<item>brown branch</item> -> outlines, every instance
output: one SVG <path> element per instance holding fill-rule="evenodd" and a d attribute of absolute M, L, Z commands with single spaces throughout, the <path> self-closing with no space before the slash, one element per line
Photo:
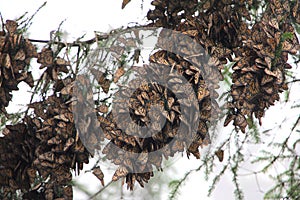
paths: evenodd
<path fill-rule="evenodd" d="M 76 41 L 75 43 L 75 41 L 71 43 L 60 42 L 56 41 L 51 42 L 50 40 L 43 40 L 31 39 L 27 39 L 31 42 L 38 43 L 49 43 L 53 44 L 62 45 L 62 47 L 70 46 L 73 47 L 79 47 L 83 44 L 89 44 L 87 45 L 95 43 L 96 41 L 108 39 L 110 35 L 111 34 L 104 34 L 102 35 L 95 35 L 97 36 L 93 38 L 85 41 Z"/>
<path fill-rule="evenodd" d="M 63 47 L 69 46 L 72 47 L 79 47 L 82 45 L 90 45 L 98 41 L 107 39 L 112 35 L 123 32 L 129 31 L 133 29 L 142 28 L 149 28 L 149 26 L 147 25 L 136 25 L 138 26 L 126 27 L 128 28 L 118 30 L 118 29 L 111 30 L 110 33 L 105 33 L 101 35 L 99 34 L 95 34 L 97 35 L 93 38 L 88 40 L 82 41 L 76 41 L 68 43 L 64 42 L 47 40 L 29 39 L 27 39 L 31 42 L 36 43 L 46 43 L 60 45 Z"/>
<path fill-rule="evenodd" d="M 296 82 L 300 82 L 300 79 L 295 79 L 286 83 L 288 84 Z"/>

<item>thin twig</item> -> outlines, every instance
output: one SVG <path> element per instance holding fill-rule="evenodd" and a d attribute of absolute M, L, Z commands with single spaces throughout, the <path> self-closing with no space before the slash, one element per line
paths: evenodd
<path fill-rule="evenodd" d="M 298 123 L 299 123 L 300 119 L 300 116 L 299 116 L 292 128 L 291 131 L 292 132 L 293 132 L 295 128 L 296 128 Z"/>
<path fill-rule="evenodd" d="M 46 71 L 44 71 L 38 80 L 37 84 L 35 86 L 29 102 L 29 104 L 31 104 L 35 95 L 36 94 L 37 94 L 38 87 L 39 87 L 43 80 L 44 75 L 45 77 Z M 28 106 L 25 112 L 25 116 L 26 116 L 28 115 L 29 107 L 30 106 Z"/>
<path fill-rule="evenodd" d="M 32 15 L 28 18 L 22 21 L 21 21 L 19 25 L 23 24 L 24 23 L 25 23 L 22 28 L 21 27 L 22 32 L 26 32 L 29 28 L 31 26 L 31 22 L 36 15 L 42 8 L 46 6 L 47 2 L 46 0 L 34 13 L 33 15 Z M 25 17 L 28 12 L 26 12 L 26 13 L 21 16 L 21 17 L 16 20 L 17 21 L 21 20 L 24 16 Z"/>
<path fill-rule="evenodd" d="M 300 79 L 296 79 L 292 80 L 286 83 L 288 84 L 296 82 L 300 82 Z"/>
<path fill-rule="evenodd" d="M 1 12 L 0 13 L 0 17 L 2 25 L 2 30 L 4 33 L 4 22 Z"/>
<path fill-rule="evenodd" d="M 89 200 L 92 200 L 93 199 L 108 187 L 114 182 L 116 181 L 112 181 L 112 180 L 102 188 L 97 192 L 93 195 L 91 196 L 90 196 Z"/>
<path fill-rule="evenodd" d="M 260 185 L 259 182 L 257 175 L 257 173 L 254 173 L 257 186 L 259 190 L 259 192 L 264 193 L 264 191 L 262 190 Z"/>

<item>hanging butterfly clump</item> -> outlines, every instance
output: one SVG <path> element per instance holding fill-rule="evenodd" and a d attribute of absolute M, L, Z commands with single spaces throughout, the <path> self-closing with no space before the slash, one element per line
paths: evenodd
<path fill-rule="evenodd" d="M 219 84 L 223 79 L 222 70 L 229 61 L 233 63 L 232 84 L 230 89 L 225 122 L 225 127 L 232 121 L 236 129 L 246 133 L 248 124 L 254 116 L 261 124 L 265 111 L 279 99 L 279 94 L 288 88 L 286 81 L 286 71 L 292 67 L 287 63 L 288 55 L 298 53 L 300 48 L 291 20 L 299 23 L 299 1 L 270 0 L 260 20 L 250 27 L 251 17 L 250 10 L 256 1 L 248 0 L 241 1 L 213 0 L 200 2 L 196 0 L 169 1 L 152 0 L 153 9 L 148 12 L 147 17 L 150 22 L 146 28 L 167 28 L 160 33 L 165 40 L 159 38 L 155 52 L 150 53 L 149 62 L 141 67 L 133 66 L 128 69 L 123 58 L 127 50 L 124 46 L 136 47 L 138 42 L 127 38 L 118 38 L 125 44 L 107 48 L 116 55 L 117 61 L 110 66 L 99 65 L 104 70 L 91 69 L 91 76 L 95 76 L 94 91 L 88 77 L 76 74 L 66 56 L 62 58 L 52 48 L 54 44 L 47 44 L 39 53 L 31 42 L 22 36 L 15 21 L 7 20 L 3 29 L 0 33 L 0 114 L 8 116 L 6 109 L 12 99 L 12 91 L 19 90 L 19 83 L 24 82 L 40 91 L 39 101 L 31 100 L 24 118 L 18 123 L 5 126 L 0 139 L 0 198 L 18 198 L 18 191 L 22 191 L 24 199 L 73 199 L 72 178 L 72 170 L 78 175 L 95 151 L 101 151 L 107 159 L 118 167 L 112 177 L 113 182 L 123 178 L 129 190 L 133 190 L 136 183 L 143 187 L 154 175 L 154 170 L 163 170 L 163 161 L 171 158 L 178 154 L 186 153 L 188 157 L 201 158 L 201 149 L 211 143 L 209 126 L 218 120 L 222 112 L 217 103 Z M 33 57 L 43 71 L 40 81 L 34 82 L 29 65 Z M 101 159 L 98 165 L 91 170 L 104 186 L 104 174 L 100 169 Z M 222 163 L 225 153 L 221 148 L 214 153 Z M 141 53 L 141 49 L 135 49 L 133 58 L 138 64 Z M 131 0 L 123 0 L 122 9 L 129 4 Z M 132 35 L 139 36 L 138 30 L 134 30 Z"/>
<path fill-rule="evenodd" d="M 37 57 L 37 53 L 34 45 L 29 41 L 22 36 L 18 31 L 16 22 L 11 20 L 7 20 L 5 24 L 5 30 L 0 31 L 0 114 L 7 114 L 5 109 L 9 104 L 12 98 L 11 91 L 19 90 L 18 85 L 21 81 L 27 83 L 31 87 L 35 86 L 31 72 L 27 72 L 26 67 L 30 64 L 30 60 Z"/>
<path fill-rule="evenodd" d="M 283 2 L 275 0 L 271 1 L 260 22 L 255 23 L 251 30 L 246 30 L 241 36 L 245 45 L 237 51 L 235 51 L 236 58 L 236 62 L 233 66 L 232 82 L 231 91 L 232 101 L 228 103 L 229 112 L 225 121 L 225 127 L 232 121 L 235 126 L 245 133 L 249 118 L 252 122 L 253 115 L 259 120 L 260 126 L 262 123 L 262 118 L 267 109 L 280 99 L 279 94 L 289 88 L 286 82 L 286 70 L 291 69 L 291 65 L 287 63 L 289 54 L 296 54 L 300 48 L 298 40 L 293 25 L 288 20 L 289 16 L 297 17 L 295 9 L 298 9 L 298 0 L 294 7 L 290 7 L 288 0 Z"/>

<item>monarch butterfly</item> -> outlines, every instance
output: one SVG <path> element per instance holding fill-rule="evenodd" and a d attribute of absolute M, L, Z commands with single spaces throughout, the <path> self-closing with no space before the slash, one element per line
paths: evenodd
<path fill-rule="evenodd" d="M 14 34 L 16 32 L 17 28 L 18 25 L 16 21 L 10 20 L 6 20 L 5 26 L 6 28 L 9 33 L 10 34 Z"/>
<path fill-rule="evenodd" d="M 245 94 L 245 96 L 248 101 L 252 101 L 260 92 L 260 87 L 257 79 L 255 79 L 249 83 L 246 87 Z"/>
<path fill-rule="evenodd" d="M 126 8 L 124 7 L 132 0 L 123 0 L 122 5 L 122 9 Z"/>
<path fill-rule="evenodd" d="M 108 111 L 108 106 L 103 104 L 101 105 L 98 107 L 97 106 L 97 111 L 101 112 L 102 113 L 107 113 Z"/>
<path fill-rule="evenodd" d="M 53 57 L 53 53 L 51 49 L 49 48 L 43 48 L 41 53 L 38 54 L 38 57 L 37 62 L 42 64 L 43 65 L 39 68 L 41 69 L 48 66 L 48 65 L 52 65 L 53 63 L 54 58 Z"/>
<path fill-rule="evenodd" d="M 100 181 L 103 187 L 104 185 L 104 175 L 102 171 L 98 165 L 97 168 L 96 166 L 93 170 L 93 173 Z"/>
<path fill-rule="evenodd" d="M 120 166 L 115 172 L 112 179 L 113 181 L 117 181 L 118 180 L 122 177 L 124 177 L 129 173 L 126 167 L 124 166 Z"/>
<path fill-rule="evenodd" d="M 222 162 L 224 157 L 224 151 L 220 149 L 221 150 L 216 151 L 215 154 L 218 158 L 220 162 Z"/>
<path fill-rule="evenodd" d="M 114 75 L 113 83 L 114 81 L 114 83 L 118 82 L 118 81 L 125 73 L 125 71 L 123 67 L 119 67 L 116 71 Z"/>

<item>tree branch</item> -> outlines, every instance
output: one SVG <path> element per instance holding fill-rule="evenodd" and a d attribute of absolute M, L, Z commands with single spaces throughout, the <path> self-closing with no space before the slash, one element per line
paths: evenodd
<path fill-rule="evenodd" d="M 296 82 L 300 82 L 300 79 L 295 79 L 286 83 L 288 84 Z"/>
<path fill-rule="evenodd" d="M 60 45 L 62 45 L 62 47 L 70 46 L 73 47 L 79 47 L 83 44 L 89 44 L 87 45 L 95 43 L 96 41 L 108 39 L 110 35 L 111 34 L 104 34 L 102 35 L 95 35 L 97 36 L 93 38 L 85 41 L 75 41 L 71 43 L 68 43 L 56 41 L 51 42 L 50 40 L 43 40 L 31 39 L 27 39 L 31 42 L 38 43 L 50 43 Z"/>
<path fill-rule="evenodd" d="M 64 42 L 47 40 L 29 39 L 27 39 L 31 42 L 36 43 L 49 43 L 53 44 L 60 45 L 63 47 L 69 46 L 72 47 L 79 47 L 82 45 L 89 45 L 101 40 L 105 40 L 109 38 L 111 36 L 115 34 L 124 32 L 129 31 L 133 29 L 144 28 L 149 28 L 149 26 L 147 25 L 136 25 L 138 26 L 127 27 L 124 29 L 119 29 L 121 30 L 115 29 L 109 32 L 111 33 L 98 34 L 94 34 L 97 35 L 93 38 L 88 40 L 82 41 L 76 41 L 68 43 Z"/>

